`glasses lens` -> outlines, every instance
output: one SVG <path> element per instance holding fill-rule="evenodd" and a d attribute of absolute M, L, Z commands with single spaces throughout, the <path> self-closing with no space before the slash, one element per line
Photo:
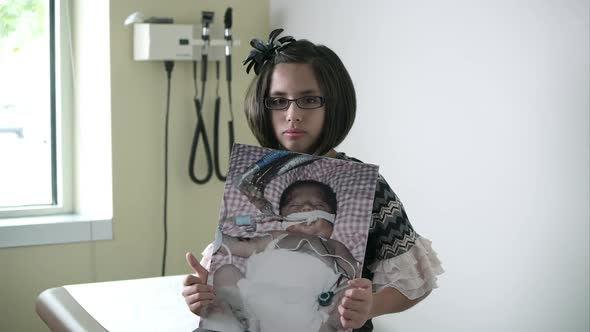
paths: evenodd
<path fill-rule="evenodd" d="M 322 97 L 314 96 L 306 96 L 298 99 L 296 100 L 297 104 L 300 108 L 309 109 L 319 108 L 319 107 L 323 106 L 323 99 Z"/>
<path fill-rule="evenodd" d="M 265 105 L 268 109 L 275 110 L 287 108 L 288 106 L 289 101 L 287 99 L 279 97 L 272 97 L 270 98 L 266 98 L 265 101 Z"/>

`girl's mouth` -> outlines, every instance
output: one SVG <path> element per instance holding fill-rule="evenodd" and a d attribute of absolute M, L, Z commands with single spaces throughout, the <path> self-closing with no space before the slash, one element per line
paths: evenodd
<path fill-rule="evenodd" d="M 286 130 L 282 133 L 286 136 L 291 137 L 299 137 L 305 135 L 305 131 L 300 129 L 295 128 L 291 128 Z"/>

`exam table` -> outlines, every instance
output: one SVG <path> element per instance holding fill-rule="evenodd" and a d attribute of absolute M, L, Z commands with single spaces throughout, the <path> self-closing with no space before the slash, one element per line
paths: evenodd
<path fill-rule="evenodd" d="M 94 283 L 63 286 L 46 290 L 38 296 L 35 306 L 35 310 L 51 331 L 90 331 L 94 332 L 141 331 L 198 331 L 199 317 L 191 313 L 185 303 L 182 294 L 184 275 Z"/>

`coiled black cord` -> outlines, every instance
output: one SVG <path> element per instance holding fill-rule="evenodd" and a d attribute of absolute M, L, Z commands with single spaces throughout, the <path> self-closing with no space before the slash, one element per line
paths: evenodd
<path fill-rule="evenodd" d="M 202 83 L 201 98 L 199 99 L 196 94 L 197 92 L 196 81 L 196 60 L 193 63 L 193 78 L 195 86 L 195 94 L 194 101 L 197 119 L 197 122 L 193 137 L 189 159 L 189 175 L 192 181 L 199 185 L 207 183 L 211 178 L 213 171 L 213 164 L 211 156 L 211 150 L 207 134 L 206 132 L 204 120 L 202 116 L 202 107 L 205 94 L 205 82 L 206 78 L 202 76 Z M 199 140 L 199 136 L 202 136 L 207 165 L 207 172 L 203 178 L 198 178 L 195 173 L 195 161 Z M 202 69 L 206 70 L 206 66 Z"/>

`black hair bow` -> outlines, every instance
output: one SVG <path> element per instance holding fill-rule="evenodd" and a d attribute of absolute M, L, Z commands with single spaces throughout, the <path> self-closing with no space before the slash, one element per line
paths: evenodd
<path fill-rule="evenodd" d="M 253 66 L 255 74 L 258 75 L 263 65 L 291 43 L 297 41 L 291 36 L 286 36 L 276 39 L 280 33 L 284 31 L 284 29 L 274 29 L 269 35 L 268 43 L 265 43 L 258 38 L 254 38 L 250 41 L 250 45 L 254 48 L 250 52 L 248 57 L 244 60 L 243 65 L 247 65 L 246 72 L 248 73 Z"/>

